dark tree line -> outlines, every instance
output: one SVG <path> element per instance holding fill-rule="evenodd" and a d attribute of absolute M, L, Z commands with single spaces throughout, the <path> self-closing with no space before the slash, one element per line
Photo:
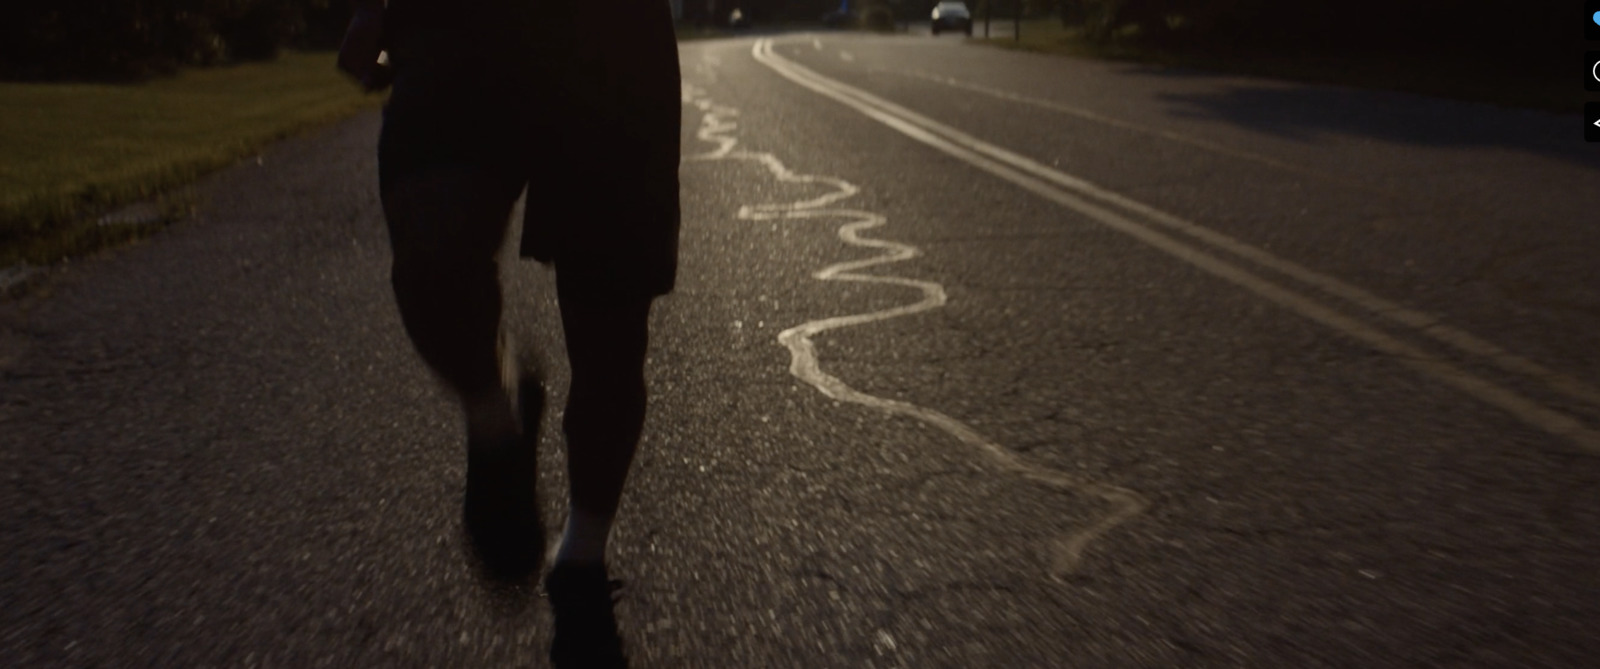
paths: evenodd
<path fill-rule="evenodd" d="M 336 42 L 349 13 L 347 0 L 50 0 L 17 4 L 0 23 L 0 77 L 13 80 L 98 80 L 133 79 L 173 70 L 184 65 L 203 65 L 274 58 L 283 46 L 294 43 L 323 47 Z"/>
<path fill-rule="evenodd" d="M 1010 17 L 1019 7 L 1032 16 L 1059 15 L 1066 24 L 1081 26 L 1092 40 L 1132 39 L 1165 45 L 1271 51 L 1413 51 L 1449 58 L 1461 55 L 1496 58 L 1540 67 L 1578 48 L 1576 0 L 966 0 L 976 12 L 987 1 L 996 17 Z M 139 78 L 179 67 L 271 58 L 285 45 L 336 46 L 349 15 L 348 0 L 38 0 L 17 4 L 0 23 L 0 78 L 17 80 L 106 79 Z M 839 0 L 683 0 L 684 19 L 698 23 L 722 23 L 734 7 L 755 21 L 813 21 L 841 4 Z M 936 0 L 849 0 L 857 12 L 877 6 L 899 19 L 924 19 Z"/>
<path fill-rule="evenodd" d="M 841 0 L 683 0 L 682 11 L 684 21 L 700 24 L 719 24 L 725 22 L 730 12 L 736 8 L 756 22 L 805 21 L 817 21 L 824 13 L 841 7 Z M 849 4 L 853 8 L 866 4 L 868 0 L 850 0 Z"/>
<path fill-rule="evenodd" d="M 1136 39 L 1182 46 L 1186 44 L 1297 51 L 1409 51 L 1447 55 L 1473 53 L 1520 60 L 1538 60 L 1577 44 L 1576 25 L 1580 20 L 1574 3 L 1557 0 L 1456 0 L 1448 2 L 1441 0 L 1029 0 L 1054 3 L 1062 19 L 1070 25 L 1082 25 L 1091 38 L 1105 40 L 1131 34 Z"/>
<path fill-rule="evenodd" d="M 1580 46 L 1576 33 L 1582 18 L 1577 0 L 964 0 L 979 17 L 986 3 L 993 18 L 1011 18 L 1019 8 L 1029 17 L 1060 16 L 1067 24 L 1083 27 L 1090 40 L 1127 39 L 1174 47 L 1233 48 L 1271 52 L 1417 52 L 1448 58 L 1467 56 L 1476 59 L 1495 58 L 1542 66 Z M 840 0 L 683 0 L 684 18 L 695 21 L 722 21 L 735 6 L 755 21 L 816 21 L 822 13 L 840 6 Z M 937 0 L 849 0 L 849 7 L 858 12 L 881 6 L 899 19 L 925 20 Z"/>

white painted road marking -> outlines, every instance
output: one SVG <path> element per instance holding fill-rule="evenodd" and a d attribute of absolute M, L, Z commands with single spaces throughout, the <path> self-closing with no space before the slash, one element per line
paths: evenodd
<path fill-rule="evenodd" d="M 848 62 L 854 61 L 855 59 L 854 55 L 849 52 L 845 51 L 840 51 L 839 55 L 842 60 Z"/>
<path fill-rule="evenodd" d="M 1326 177 L 1330 175 L 1252 152 L 1237 149 L 1218 143 L 1185 135 L 1175 132 L 1142 125 L 1107 116 L 1085 109 L 1047 100 L 1021 95 L 1000 89 L 924 72 L 891 70 L 886 68 L 873 68 L 879 71 L 926 80 L 955 88 L 979 93 L 999 99 L 1033 106 L 1131 132 L 1153 136 L 1185 144 L 1220 154 L 1251 161 L 1280 169 Z"/>
<path fill-rule="evenodd" d="M 1059 538 L 1053 547 L 1048 574 L 1058 580 L 1079 568 L 1085 548 L 1095 539 L 1149 507 L 1148 501 L 1132 490 L 1033 465 L 962 422 L 940 412 L 903 401 L 881 398 L 856 390 L 823 370 L 811 338 L 828 330 L 876 322 L 942 307 L 948 299 L 942 285 L 935 282 L 858 272 L 867 268 L 919 257 L 920 250 L 909 244 L 861 236 L 863 231 L 887 225 L 885 216 L 857 209 L 829 208 L 835 203 L 856 195 L 860 188 L 840 178 L 793 172 L 772 154 L 734 150 L 738 139 L 726 135 L 737 127 L 729 118 L 738 114 L 737 110 L 714 103 L 696 88 L 685 83 L 683 99 L 704 112 L 698 138 L 718 147 L 706 153 L 687 157 L 686 161 L 735 159 L 753 161 L 765 167 L 781 183 L 831 186 L 831 192 L 798 202 L 745 205 L 737 212 L 741 219 L 757 221 L 827 219 L 845 219 L 837 235 L 847 244 L 883 251 L 879 256 L 832 264 L 812 274 L 816 279 L 901 286 L 918 290 L 923 296 L 918 302 L 873 312 L 838 316 L 806 322 L 782 331 L 777 338 L 791 353 L 790 373 L 832 399 L 859 404 L 919 420 L 943 431 L 982 454 L 1001 471 L 1055 489 L 1101 499 L 1112 508 L 1086 527 Z"/>
<path fill-rule="evenodd" d="M 1284 274 L 1347 301 L 1389 321 L 1481 358 L 1505 371 L 1534 378 L 1553 390 L 1596 407 L 1600 407 L 1600 390 L 1575 378 L 1516 355 L 1469 333 L 1442 323 L 1438 317 L 1409 308 L 1332 277 L 1266 253 L 1203 227 L 1139 204 L 1162 223 L 1207 243 Z M 1169 131 L 1139 125 L 1063 104 L 1028 97 L 989 87 L 919 72 L 906 72 L 902 74 L 988 95 L 1001 99 L 1036 106 L 1113 127 L 1181 143 L 1222 155 L 1251 161 L 1278 169 L 1371 189 L 1368 185 L 1337 175 L 1281 161 L 1265 156 Z"/>
<path fill-rule="evenodd" d="M 1530 425 L 1570 441 L 1584 451 L 1600 454 L 1600 434 L 1576 419 L 1466 371 L 1426 351 L 1182 241 L 1089 200 L 1095 200 L 1187 236 L 1333 294 L 1386 319 L 1477 356 L 1505 370 L 1525 374 L 1562 393 L 1600 406 L 1600 392 L 1580 381 L 1513 354 L 1461 330 L 1443 324 L 1438 318 L 1391 302 L 1352 285 L 1293 263 L 1227 236 L 978 139 L 858 89 L 824 77 L 772 52 L 772 39 L 758 40 L 752 50 L 754 58 L 795 83 L 840 102 L 902 133 L 1126 234 L 1295 312 L 1330 327 L 1398 359 L 1402 363 L 1503 410 Z"/>

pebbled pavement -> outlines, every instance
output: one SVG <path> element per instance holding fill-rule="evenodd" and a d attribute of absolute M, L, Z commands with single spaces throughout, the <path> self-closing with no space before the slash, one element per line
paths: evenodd
<path fill-rule="evenodd" d="M 1035 466 L 1139 491 L 1153 506 L 1090 544 L 1081 567 L 1061 582 L 1048 576 L 1050 544 L 1104 516 L 1104 502 L 1028 482 L 928 424 L 828 398 L 791 376 L 777 332 L 806 321 L 914 301 L 914 290 L 814 280 L 813 271 L 871 253 L 839 241 L 836 221 L 745 221 L 741 206 L 815 198 L 826 187 L 782 183 L 752 160 L 686 160 L 681 287 L 655 308 L 647 433 L 614 542 L 613 576 L 627 581 L 616 614 L 635 666 L 1582 666 L 1599 651 L 1597 460 L 1390 359 L 912 140 L 777 76 L 751 58 L 749 39 L 685 45 L 685 81 L 734 119 L 737 149 L 769 153 L 795 172 L 847 180 L 861 191 L 838 205 L 886 216 L 888 225 L 865 233 L 919 247 L 922 257 L 868 271 L 941 283 L 950 298 L 944 308 L 817 336 L 821 366 L 858 390 L 944 412 Z M 207 181 L 199 213 L 149 241 L 53 272 L 39 294 L 0 305 L 0 654 L 11 666 L 540 666 L 549 644 L 550 615 L 534 592 L 485 589 L 468 570 L 460 531 L 461 425 L 406 344 L 387 291 L 388 253 L 375 192 L 375 115 L 283 143 Z M 823 35 L 778 41 L 784 56 L 996 143 L 1442 317 L 1541 362 L 1594 384 L 1590 195 L 1579 188 L 1597 164 L 1558 138 L 1563 118 L 1419 99 L 967 49 L 951 40 Z M 564 377 L 549 274 L 535 265 L 509 264 L 510 328 L 550 366 L 557 407 Z M 911 72 L 983 84 L 1301 166 L 1299 173 L 948 86 Z M 547 527 L 563 514 L 560 438 L 552 426 L 543 443 Z M 685 155 L 717 148 L 699 139 L 703 109 L 685 106 Z"/>

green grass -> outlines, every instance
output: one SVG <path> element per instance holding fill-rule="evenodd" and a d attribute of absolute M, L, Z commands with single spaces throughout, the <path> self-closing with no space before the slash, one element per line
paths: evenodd
<path fill-rule="evenodd" d="M 1447 60 L 1428 60 L 1393 54 L 1342 55 L 1247 52 L 1218 47 L 1167 49 L 1140 44 L 1136 39 L 1123 39 L 1104 44 L 1087 41 L 1079 29 L 1063 27 L 1057 18 L 1023 20 L 1020 42 L 1010 37 L 1010 21 L 999 23 L 1009 36 L 975 41 L 999 47 L 1071 56 L 1190 68 L 1308 82 L 1417 93 L 1432 96 L 1572 114 L 1581 107 L 1581 94 L 1562 72 L 1496 58 L 1493 50 L 1484 50 L 1482 59 L 1458 58 Z M 975 26 L 975 34 L 982 35 L 981 23 Z"/>
<path fill-rule="evenodd" d="M 325 123 L 379 103 L 382 97 L 365 94 L 335 71 L 333 53 L 287 53 L 274 62 L 182 71 L 178 76 L 137 84 L 36 84 L 0 83 L 0 267 L 20 261 L 42 265 L 130 237 L 130 232 L 96 226 L 93 219 L 114 206 L 169 196 L 173 189 L 256 151 L 269 142 L 315 124 Z"/>

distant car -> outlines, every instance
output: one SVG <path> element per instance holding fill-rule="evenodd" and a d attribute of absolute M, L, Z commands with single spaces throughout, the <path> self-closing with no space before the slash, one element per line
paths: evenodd
<path fill-rule="evenodd" d="M 750 19 L 743 13 L 741 9 L 735 8 L 730 13 L 728 17 L 728 23 L 729 27 L 737 29 L 748 28 L 751 24 Z"/>
<path fill-rule="evenodd" d="M 970 12 L 964 2 L 954 1 L 945 1 L 939 3 L 932 11 L 931 32 L 936 35 L 945 30 L 959 30 L 970 36 L 972 32 L 972 21 Z"/>

